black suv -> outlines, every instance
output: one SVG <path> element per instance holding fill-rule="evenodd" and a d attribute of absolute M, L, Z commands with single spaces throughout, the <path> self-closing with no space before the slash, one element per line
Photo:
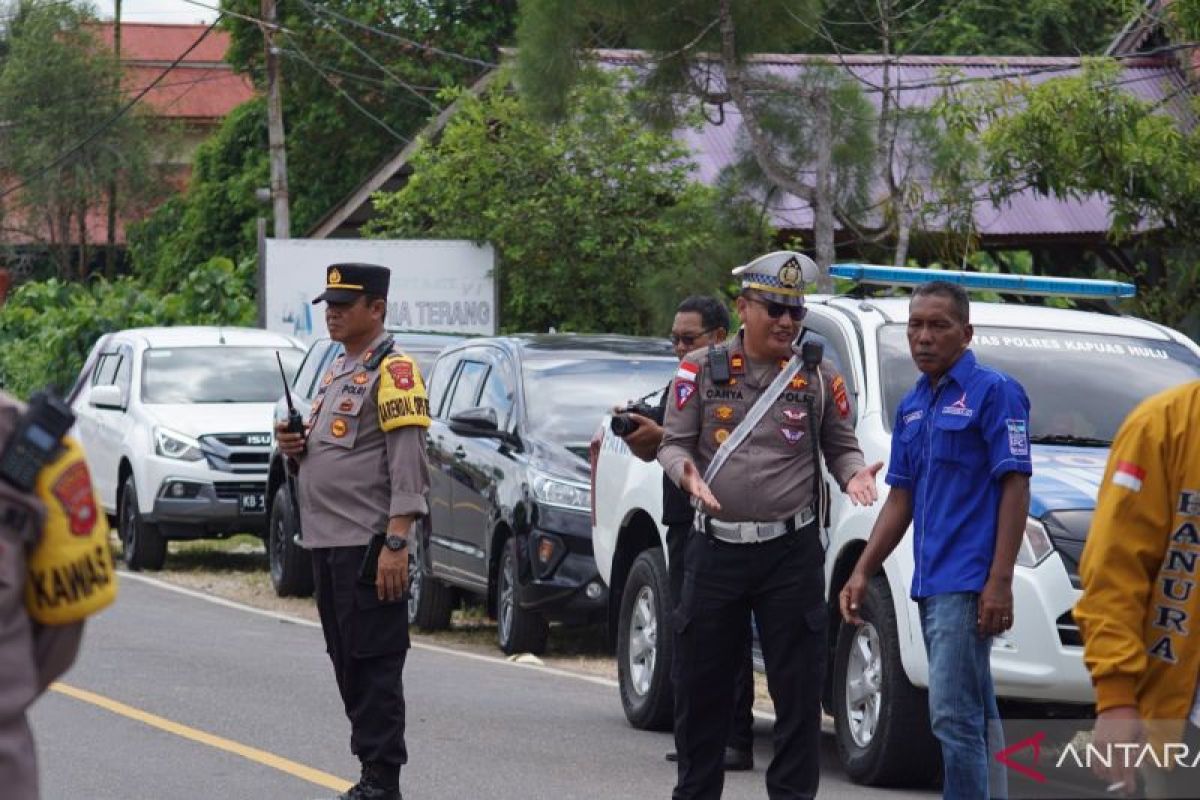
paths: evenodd
<path fill-rule="evenodd" d="M 280 596 L 307 596 L 313 593 L 313 579 L 309 554 L 295 542 L 296 527 L 293 509 L 284 476 L 283 461 L 272 438 L 266 496 L 266 514 L 268 521 L 268 534 L 266 538 L 271 580 L 276 594 Z M 319 338 L 311 344 L 290 386 L 293 402 L 303 417 L 307 418 L 312 401 L 320 386 L 320 379 L 343 350 L 342 345 L 327 338 Z M 399 332 L 391 331 L 397 349 L 413 358 L 427 381 L 434 359 L 444 348 L 462 341 L 464 337 L 452 334 Z M 286 406 L 282 393 L 275 407 L 274 417 L 276 421 L 286 419 Z"/>
<path fill-rule="evenodd" d="M 464 593 L 486 599 L 488 613 L 497 619 L 499 647 L 506 653 L 544 651 L 550 620 L 584 624 L 605 619 L 608 591 L 597 572 L 591 543 L 589 441 L 608 409 L 662 388 L 677 364 L 666 340 L 606 335 L 548 334 L 470 339 L 442 352 L 428 381 L 433 422 L 427 436 L 431 477 L 430 516 L 415 527 L 412 543 L 410 622 L 425 629 L 447 628 L 456 595 Z"/>

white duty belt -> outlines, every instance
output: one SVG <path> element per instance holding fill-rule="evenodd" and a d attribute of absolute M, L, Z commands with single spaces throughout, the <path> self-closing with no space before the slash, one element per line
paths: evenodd
<path fill-rule="evenodd" d="M 704 481 L 710 486 L 733 452 L 745 440 L 803 366 L 800 355 L 793 355 L 789 362 L 759 397 L 746 416 L 719 447 L 703 476 Z M 693 498 L 693 504 L 697 509 L 697 526 L 724 541 L 742 543 L 761 542 L 776 538 L 789 532 L 788 523 L 792 524 L 794 529 L 804 527 L 816 518 L 811 508 L 802 509 L 791 519 L 773 522 L 745 522 L 731 523 L 713 519 L 704 513 L 698 499 Z"/>

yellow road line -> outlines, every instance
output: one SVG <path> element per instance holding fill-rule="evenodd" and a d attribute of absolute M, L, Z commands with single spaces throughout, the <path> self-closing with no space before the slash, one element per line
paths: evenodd
<path fill-rule="evenodd" d="M 202 744 L 240 756 L 246 759 L 281 771 L 309 782 L 342 793 L 350 788 L 352 783 L 336 776 L 298 763 L 271 753 L 189 727 L 97 694 L 62 683 L 56 682 L 50 686 L 52 691 L 93 705 L 153 727 Z"/>

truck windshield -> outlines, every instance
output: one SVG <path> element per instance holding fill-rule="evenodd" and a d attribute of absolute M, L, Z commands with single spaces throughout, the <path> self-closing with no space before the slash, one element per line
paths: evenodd
<path fill-rule="evenodd" d="M 1035 442 L 1107 447 L 1127 414 L 1143 399 L 1160 391 L 1200 377 L 1200 359 L 1187 348 L 1171 341 L 1057 331 L 976 326 L 972 348 L 980 362 L 1010 375 L 1023 385 L 1031 402 L 1031 440 Z M 898 404 L 920 375 L 910 356 L 905 325 L 889 325 L 880 329 L 879 340 L 886 424 L 890 431 Z"/>
<path fill-rule="evenodd" d="M 656 404 L 659 392 L 673 376 L 678 364 L 675 358 L 623 356 L 608 358 L 535 357 L 524 360 L 524 390 L 527 406 L 528 426 L 546 439 L 563 445 L 586 444 L 610 409 L 652 393 L 649 403 Z"/>
<path fill-rule="evenodd" d="M 155 348 L 144 351 L 142 365 L 142 402 L 149 404 L 242 403 L 274 402 L 282 395 L 283 386 L 275 356 L 276 348 L 232 346 Z M 291 347 L 278 348 L 289 383 L 293 378 L 305 352 Z"/>

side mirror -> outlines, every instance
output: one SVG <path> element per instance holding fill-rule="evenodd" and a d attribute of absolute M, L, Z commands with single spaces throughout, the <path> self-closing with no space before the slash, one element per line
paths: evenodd
<path fill-rule="evenodd" d="M 96 408 L 124 410 L 125 404 L 122 390 L 117 386 L 112 384 L 93 386 L 88 396 L 88 404 Z"/>
<path fill-rule="evenodd" d="M 477 407 L 454 413 L 449 419 L 449 427 L 452 432 L 465 437 L 488 438 L 494 438 L 507 444 L 520 447 L 520 440 L 516 435 L 499 429 L 497 412 L 491 407 Z"/>

